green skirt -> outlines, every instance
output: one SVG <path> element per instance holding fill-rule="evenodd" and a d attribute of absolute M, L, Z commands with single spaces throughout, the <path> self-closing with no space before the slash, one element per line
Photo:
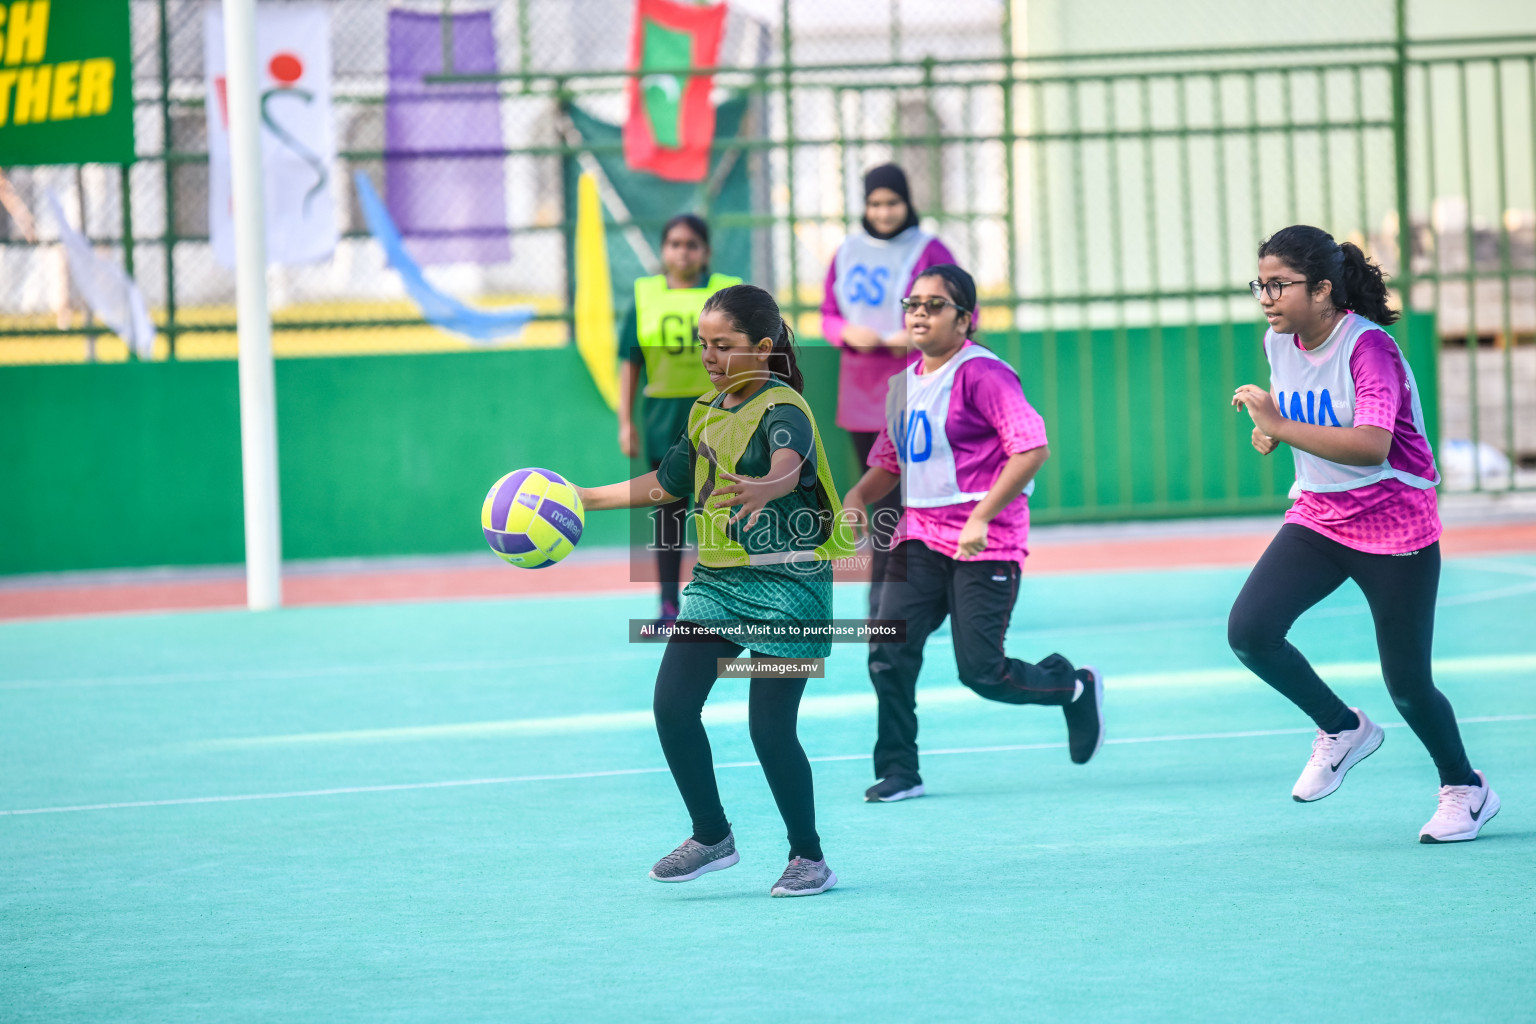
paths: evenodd
<path fill-rule="evenodd" d="M 811 568 L 807 564 L 751 566 L 717 568 L 695 565 L 692 581 L 683 590 L 679 619 L 693 622 L 756 622 L 791 625 L 823 625 L 832 619 L 833 572 L 830 562 L 821 561 Z M 769 657 L 825 658 L 831 652 L 831 641 L 824 636 L 802 640 L 757 639 L 743 633 L 727 637 L 753 651 Z"/>

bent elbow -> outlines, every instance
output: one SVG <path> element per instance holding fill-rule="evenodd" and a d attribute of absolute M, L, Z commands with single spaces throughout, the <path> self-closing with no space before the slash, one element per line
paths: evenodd
<path fill-rule="evenodd" d="M 1359 452 L 1353 464 L 1359 466 L 1366 467 L 1379 466 L 1387 461 L 1390 451 L 1390 443 L 1383 445 L 1373 444 Z"/>
<path fill-rule="evenodd" d="M 1366 443 L 1360 453 L 1359 465 L 1374 466 L 1387 462 L 1393 441 L 1393 433 L 1380 427 L 1364 425 L 1355 428 L 1366 435 Z"/>

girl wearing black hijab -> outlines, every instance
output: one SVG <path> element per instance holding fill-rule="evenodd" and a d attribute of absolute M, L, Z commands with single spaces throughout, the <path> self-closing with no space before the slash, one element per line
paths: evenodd
<path fill-rule="evenodd" d="M 861 465 L 865 465 L 884 420 L 888 380 L 903 371 L 912 358 L 901 305 L 913 282 L 931 266 L 955 263 L 953 255 L 938 238 L 921 230 L 904 171 L 895 164 L 883 164 L 868 171 L 864 179 L 865 211 L 861 229 L 842 242 L 827 273 L 822 311 L 823 335 L 830 344 L 840 347 L 839 398 L 835 423 L 851 433 Z M 890 540 L 900 513 L 900 493 L 892 493 L 873 505 L 871 538 L 873 550 L 869 609 L 874 617 L 890 549 Z"/>

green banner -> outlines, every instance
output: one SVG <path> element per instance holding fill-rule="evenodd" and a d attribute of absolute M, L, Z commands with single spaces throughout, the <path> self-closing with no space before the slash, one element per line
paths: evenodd
<path fill-rule="evenodd" d="M 132 73 L 128 0 L 0 0 L 0 166 L 51 164 L 128 163 L 134 160 Z"/>

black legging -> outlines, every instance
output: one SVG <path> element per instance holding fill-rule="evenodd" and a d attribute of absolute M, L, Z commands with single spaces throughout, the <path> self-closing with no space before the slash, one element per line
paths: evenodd
<path fill-rule="evenodd" d="M 1336 733 L 1352 719 L 1352 712 L 1319 677 L 1301 653 L 1285 639 L 1296 618 L 1337 589 L 1347 579 L 1353 579 L 1364 593 L 1373 617 L 1383 676 L 1396 708 L 1431 754 L 1444 785 L 1465 785 L 1473 775 L 1450 703 L 1434 684 L 1431 672 L 1432 637 L 1441 558 L 1438 543 L 1405 555 L 1384 555 L 1359 552 L 1302 526 L 1286 523 L 1253 569 L 1230 613 L 1229 644 L 1243 664 L 1299 707 L 1325 732 Z"/>
<path fill-rule="evenodd" d="M 678 607 L 681 566 L 686 540 L 686 517 L 689 506 L 689 498 L 683 497 L 673 502 L 655 507 L 653 511 L 653 545 L 656 555 L 657 569 L 662 601 L 671 603 L 674 608 Z"/>
<path fill-rule="evenodd" d="M 655 507 L 650 514 L 653 524 L 652 549 L 656 554 L 657 575 L 663 602 L 670 602 L 675 609 L 680 602 L 679 591 L 682 558 L 686 543 L 686 518 L 690 499 L 685 495 L 675 501 Z M 660 460 L 651 460 L 651 470 L 660 470 Z"/>
<path fill-rule="evenodd" d="M 701 719 L 701 710 L 717 678 L 717 659 L 737 657 L 744 648 L 722 638 L 714 642 L 668 642 L 658 674 L 653 705 L 658 735 L 671 772 L 692 819 L 694 840 L 713 846 L 731 831 L 718 794 L 709 741 Z M 816 829 L 811 767 L 796 734 L 798 706 L 808 680 L 801 678 L 751 678 L 749 696 L 749 728 L 752 742 L 787 830 L 791 858 L 824 859 Z"/>
<path fill-rule="evenodd" d="M 869 618 L 877 618 L 883 583 L 888 571 L 891 547 L 889 540 L 901 513 L 901 489 L 899 485 L 873 505 L 870 515 L 876 518 L 875 527 L 871 532 L 872 554 L 869 595 Z M 878 436 L 875 432 L 850 431 L 860 465 L 859 476 L 863 474 L 871 450 Z"/>

